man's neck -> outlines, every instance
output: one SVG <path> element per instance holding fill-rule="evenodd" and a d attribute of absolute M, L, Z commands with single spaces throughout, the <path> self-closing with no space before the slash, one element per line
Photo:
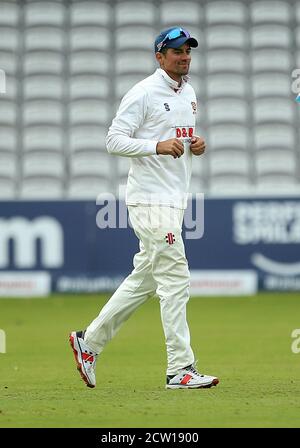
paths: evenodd
<path fill-rule="evenodd" d="M 162 76 L 164 77 L 170 86 L 171 87 L 174 89 L 179 89 L 181 86 L 182 82 L 182 78 L 180 77 L 179 81 L 175 79 L 171 76 L 170 75 L 165 69 L 160 68 Z"/>
<path fill-rule="evenodd" d="M 169 72 L 166 70 L 164 70 L 170 78 L 178 83 L 178 86 L 179 88 L 182 82 L 182 77 L 179 75 L 174 74 Z"/>
<path fill-rule="evenodd" d="M 185 75 L 180 78 L 180 82 L 177 81 L 170 76 L 164 69 L 160 68 L 157 69 L 157 70 L 165 80 L 169 86 L 172 90 L 179 94 L 182 90 L 184 87 L 184 86 L 188 80 L 189 79 L 187 75 Z"/>

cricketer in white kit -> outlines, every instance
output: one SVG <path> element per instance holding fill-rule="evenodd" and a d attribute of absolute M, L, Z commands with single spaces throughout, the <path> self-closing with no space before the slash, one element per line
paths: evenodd
<path fill-rule="evenodd" d="M 216 386 L 219 381 L 217 377 L 199 373 L 195 367 L 195 358 L 190 343 L 190 333 L 186 318 L 186 305 L 189 299 L 190 275 L 181 233 L 184 211 L 186 207 L 191 173 L 192 158 L 205 152 L 205 143 L 203 138 L 195 136 L 195 120 L 197 109 L 196 96 L 187 76 L 191 59 L 191 47 L 197 47 L 199 42 L 180 26 L 162 31 L 155 41 L 155 54 L 160 67 L 150 76 L 135 85 L 124 97 L 107 135 L 107 148 L 109 153 L 130 158 L 131 164 L 127 181 L 126 201 L 132 226 L 139 240 L 140 250 L 134 257 L 134 270 L 123 282 L 85 331 L 72 332 L 69 337 L 78 369 L 87 386 L 94 387 L 96 383 L 95 369 L 97 357 L 116 333 L 122 324 L 139 306 L 156 293 L 159 297 L 162 323 L 165 336 L 167 353 L 167 388 L 198 388 Z"/>

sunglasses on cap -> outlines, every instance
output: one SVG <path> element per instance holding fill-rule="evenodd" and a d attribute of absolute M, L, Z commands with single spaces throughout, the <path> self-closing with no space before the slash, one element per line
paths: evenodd
<path fill-rule="evenodd" d="M 181 36 L 185 36 L 185 37 L 189 38 L 190 36 L 189 32 L 181 28 L 178 28 L 171 30 L 164 38 L 161 42 L 157 44 L 157 50 L 160 52 L 163 47 L 167 45 L 167 42 L 178 38 Z"/>

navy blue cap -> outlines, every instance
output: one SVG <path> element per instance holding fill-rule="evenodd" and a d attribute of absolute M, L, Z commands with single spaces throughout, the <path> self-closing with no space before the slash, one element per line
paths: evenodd
<path fill-rule="evenodd" d="M 187 43 L 194 48 L 198 46 L 198 42 L 195 38 L 191 37 L 188 31 L 180 27 L 173 27 L 162 31 L 156 39 L 155 38 L 154 49 L 155 53 L 160 51 L 164 48 L 180 48 L 183 44 Z"/>

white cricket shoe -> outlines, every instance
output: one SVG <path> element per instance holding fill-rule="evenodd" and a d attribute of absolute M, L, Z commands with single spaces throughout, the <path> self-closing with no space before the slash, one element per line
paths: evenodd
<path fill-rule="evenodd" d="M 84 341 L 84 332 L 80 331 L 77 332 L 73 331 L 69 336 L 70 344 L 73 350 L 74 355 L 77 366 L 77 369 L 86 385 L 91 388 L 94 388 L 96 384 L 95 368 L 98 354 L 89 348 Z"/>
<path fill-rule="evenodd" d="M 215 386 L 219 383 L 219 379 L 214 376 L 205 375 L 198 372 L 192 364 L 180 370 L 175 376 L 171 377 L 167 376 L 167 380 L 166 389 L 176 389 L 180 388 L 185 389 L 209 388 Z"/>

